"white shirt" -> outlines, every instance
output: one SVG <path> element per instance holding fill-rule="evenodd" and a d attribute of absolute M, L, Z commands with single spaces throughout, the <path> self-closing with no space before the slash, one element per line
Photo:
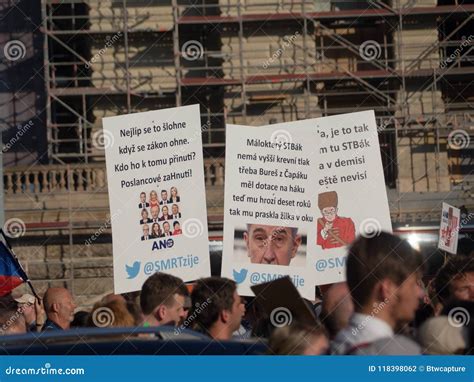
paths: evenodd
<path fill-rule="evenodd" d="M 348 326 L 339 332 L 331 345 L 331 351 L 335 354 L 345 354 L 351 351 L 356 346 L 367 343 L 371 343 L 377 340 L 388 337 L 392 337 L 394 334 L 392 327 L 386 322 L 374 316 L 358 313 L 354 313 L 350 318 Z"/>

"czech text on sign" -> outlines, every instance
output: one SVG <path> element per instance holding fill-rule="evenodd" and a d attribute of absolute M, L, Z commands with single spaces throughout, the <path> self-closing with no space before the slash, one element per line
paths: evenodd
<path fill-rule="evenodd" d="M 121 293 L 139 290 L 149 275 L 159 271 L 176 275 L 187 281 L 210 275 L 209 250 L 201 134 L 199 105 L 188 106 L 112 117 L 103 119 L 108 186 L 112 224 L 114 275 L 115 293 Z"/>

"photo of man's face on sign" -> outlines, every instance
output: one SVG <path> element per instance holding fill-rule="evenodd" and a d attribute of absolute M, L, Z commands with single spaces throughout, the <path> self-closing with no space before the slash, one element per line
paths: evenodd
<path fill-rule="evenodd" d="M 234 237 L 234 248 L 235 260 L 238 262 L 245 262 L 255 264 L 259 264 L 289 266 L 305 266 L 306 262 L 306 236 L 299 232 L 298 228 L 257 224 L 247 224 L 244 229 L 236 229 Z"/>

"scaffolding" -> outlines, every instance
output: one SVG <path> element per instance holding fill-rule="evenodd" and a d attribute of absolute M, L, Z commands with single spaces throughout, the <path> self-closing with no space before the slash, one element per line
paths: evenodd
<path fill-rule="evenodd" d="M 447 137 L 454 130 L 472 131 L 474 124 L 474 87 L 471 82 L 474 69 L 471 34 L 474 22 L 474 4 L 457 4 L 433 0 L 354 1 L 310 0 L 216 0 L 195 2 L 179 0 L 157 1 L 133 0 L 42 0 L 47 101 L 47 126 L 50 161 L 54 163 L 104 161 L 104 151 L 96 144 L 102 117 L 195 103 L 201 104 L 204 149 L 207 158 L 224 155 L 225 123 L 261 125 L 370 109 L 376 110 L 387 185 L 402 191 L 447 191 L 466 180 L 466 169 L 473 167 L 472 156 L 467 154 L 474 144 L 455 151 L 449 147 Z"/>

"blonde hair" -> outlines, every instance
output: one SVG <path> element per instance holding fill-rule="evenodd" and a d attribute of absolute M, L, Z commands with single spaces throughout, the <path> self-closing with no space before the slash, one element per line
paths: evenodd
<path fill-rule="evenodd" d="M 98 302 L 94 306 L 88 320 L 88 326 L 97 327 L 131 327 L 135 326 L 135 322 L 134 318 L 128 310 L 126 304 L 121 301 L 113 300 L 107 303 Z"/>
<path fill-rule="evenodd" d="M 302 355 L 310 343 L 316 338 L 323 336 L 328 337 L 327 332 L 321 324 L 317 323 L 313 325 L 298 323 L 294 323 L 290 325 L 277 328 L 271 334 L 268 345 L 270 349 L 268 354 L 277 355 Z"/>

